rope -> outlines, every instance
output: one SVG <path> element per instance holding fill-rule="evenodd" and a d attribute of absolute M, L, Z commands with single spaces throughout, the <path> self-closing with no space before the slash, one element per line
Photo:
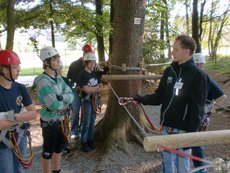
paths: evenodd
<path fill-rule="evenodd" d="M 193 169 L 188 173 L 193 173 L 204 169 L 214 167 L 214 165 L 210 164 L 206 164 L 208 165 L 201 166 Z"/>
<path fill-rule="evenodd" d="M 213 161 L 211 161 L 201 158 L 191 155 L 169 148 L 165 146 L 160 146 L 161 149 L 166 150 L 170 152 L 174 153 L 183 157 L 187 157 L 193 160 L 194 160 L 206 163 L 206 165 L 198 167 L 190 171 L 190 173 L 191 173 L 204 169 L 215 166 Z M 136 125 L 144 135 L 145 136 L 147 136 L 147 134 L 134 118 L 129 111 L 125 105 L 126 105 L 131 102 L 132 102 L 132 98 L 123 97 L 119 97 L 114 90 L 109 82 L 106 80 L 110 88 L 118 100 L 118 103 L 122 106 L 123 106 L 126 111 L 130 117 Z M 143 106 L 140 103 L 139 105 L 144 113 L 145 117 L 149 123 L 152 128 L 152 129 L 160 131 L 163 128 L 158 129 L 154 127 L 154 126 L 148 117 L 144 110 Z"/>
<path fill-rule="evenodd" d="M 130 117 L 139 129 L 145 137 L 146 135 L 147 137 L 147 134 L 144 130 L 138 123 L 129 111 L 125 105 L 120 105 L 122 106 L 123 106 L 123 107 L 126 111 Z M 110 88 L 118 100 L 119 102 L 119 97 L 114 90 L 111 85 L 109 81 L 108 83 L 107 79 L 106 81 L 108 84 Z"/>
<path fill-rule="evenodd" d="M 139 102 L 138 104 L 140 107 L 142 111 L 143 112 L 146 119 L 150 125 L 153 130 L 157 131 L 161 131 L 162 129 L 163 128 L 158 128 L 154 126 L 152 122 L 150 120 L 143 107 Z M 118 103 L 121 105 L 126 105 L 132 102 L 133 100 L 133 98 L 131 97 L 121 97 L 118 99 Z"/>
<path fill-rule="evenodd" d="M 69 139 L 70 133 L 70 119 L 72 115 L 72 109 L 71 105 L 68 105 L 68 106 L 62 114 L 64 118 L 65 119 L 61 120 L 61 126 L 62 132 L 64 136 L 66 139 L 67 140 Z"/>
<path fill-rule="evenodd" d="M 29 168 L 31 166 L 32 162 L 34 156 L 32 150 L 32 140 L 30 134 L 29 130 L 28 132 L 27 130 L 27 134 L 26 134 L 28 138 L 29 142 L 30 156 L 29 154 L 28 158 L 24 159 L 22 157 L 20 149 L 16 141 L 17 141 L 15 136 L 15 132 L 10 132 L 9 136 L 10 138 L 9 137 L 9 142 L 12 147 L 12 149 L 14 153 L 18 159 L 19 161 L 25 169 Z"/>
<path fill-rule="evenodd" d="M 98 95 L 97 97 L 94 95 L 92 95 L 92 105 L 94 110 L 97 114 L 100 113 L 101 113 L 101 105 L 99 99 L 100 99 Z"/>
<path fill-rule="evenodd" d="M 67 141 L 69 138 L 70 130 L 69 126 L 70 120 L 65 117 L 65 119 L 61 121 L 61 126 L 62 132 L 64 136 L 66 139 Z"/>
<path fill-rule="evenodd" d="M 191 155 L 181 152 L 178 151 L 167 147 L 165 146 L 160 145 L 160 148 L 164 150 L 166 150 L 181 156 L 190 158 L 190 159 L 206 163 L 207 164 L 212 164 L 213 166 L 213 162 L 205 159 L 201 158 Z"/>
<path fill-rule="evenodd" d="M 227 107 L 225 107 L 221 105 L 215 103 L 214 105 L 215 105 L 226 110 L 230 112 L 230 109 Z M 210 103 L 214 102 L 212 101 L 207 99 L 206 101 Z"/>
<path fill-rule="evenodd" d="M 153 130 L 160 131 L 162 131 L 163 127 L 159 128 L 155 127 L 150 120 L 143 107 L 140 103 L 138 103 L 142 110 L 145 116 L 145 117 L 149 123 Z"/>

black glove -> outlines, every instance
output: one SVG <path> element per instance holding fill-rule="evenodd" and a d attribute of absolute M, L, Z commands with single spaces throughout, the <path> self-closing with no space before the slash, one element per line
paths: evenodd
<path fill-rule="evenodd" d="M 144 96 L 141 96 L 137 94 L 137 95 L 133 97 L 133 100 L 138 101 L 136 102 L 142 103 L 143 97 Z"/>
<path fill-rule="evenodd" d="M 57 100 L 59 101 L 63 101 L 63 96 L 61 95 L 56 95 Z"/>

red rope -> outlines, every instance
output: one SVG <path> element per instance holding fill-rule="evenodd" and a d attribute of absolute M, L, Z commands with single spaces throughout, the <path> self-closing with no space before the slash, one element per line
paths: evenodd
<path fill-rule="evenodd" d="M 165 146 L 160 145 L 160 148 L 164 150 L 166 150 L 181 156 L 190 158 L 190 159 L 202 162 L 209 164 L 213 164 L 213 162 L 200 158 L 195 156 L 191 155 L 181 152 L 178 151 L 167 147 Z"/>
<path fill-rule="evenodd" d="M 160 131 L 163 129 L 161 128 L 157 128 L 153 125 L 145 111 L 143 107 L 140 103 L 138 103 L 142 110 L 146 119 L 152 128 L 153 130 Z"/>
<path fill-rule="evenodd" d="M 142 103 L 138 103 L 138 104 L 143 112 L 146 119 L 150 125 L 153 130 L 157 131 L 161 131 L 163 129 L 161 128 L 157 128 L 153 125 L 145 111 L 142 105 L 140 104 Z M 118 99 L 118 103 L 121 105 L 125 105 L 130 103 L 134 100 L 133 99 L 132 97 L 121 97 Z"/>

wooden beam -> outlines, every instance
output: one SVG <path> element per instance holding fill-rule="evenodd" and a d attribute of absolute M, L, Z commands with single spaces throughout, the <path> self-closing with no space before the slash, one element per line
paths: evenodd
<path fill-rule="evenodd" d="M 102 75 L 102 80 L 139 80 L 154 79 L 159 79 L 163 76 L 161 75 Z"/>
<path fill-rule="evenodd" d="M 143 144 L 145 151 L 149 152 L 156 151 L 160 149 L 160 145 L 168 147 L 173 149 L 180 148 L 189 147 L 200 146 L 213 145 L 226 144 L 230 144 L 230 130 L 222 130 L 218 131 L 210 131 L 200 132 L 188 133 L 178 134 L 168 135 L 152 136 L 148 136 L 144 138 Z"/>

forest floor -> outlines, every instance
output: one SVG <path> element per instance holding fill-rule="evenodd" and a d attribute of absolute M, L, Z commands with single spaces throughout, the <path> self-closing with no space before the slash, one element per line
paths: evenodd
<path fill-rule="evenodd" d="M 68 154 L 63 154 L 62 163 L 62 172 L 65 173 L 157 173 L 161 172 L 161 158 L 159 152 L 146 152 L 143 147 L 135 143 L 131 143 L 131 142 L 127 144 L 128 152 L 119 149 L 111 151 L 104 156 L 103 152 L 100 150 L 98 148 L 103 148 L 103 144 L 97 144 L 97 150 L 87 153 L 80 151 L 80 145 L 79 140 L 71 140 L 70 142 L 71 152 Z M 32 166 L 28 169 L 27 169 L 26 173 L 38 173 L 42 172 L 40 159 L 42 150 L 42 144 L 41 129 L 39 125 L 39 119 L 32 121 L 31 133 L 32 135 L 32 144 L 35 157 L 34 158 Z M 223 130 L 230 129 L 230 112 L 218 108 L 217 111 L 212 114 L 210 125 L 208 126 L 208 130 Z M 206 159 L 212 161 L 216 158 L 221 158 L 230 161 L 230 144 L 228 145 L 222 145 L 206 146 L 205 149 Z M 230 76 L 228 75 L 219 74 L 214 72 L 209 72 L 209 76 L 217 82 L 221 87 L 224 91 L 228 98 L 222 106 L 230 106 L 230 83 L 223 83 L 225 80 L 230 78 Z M 149 116 L 159 116 L 159 107 L 151 106 L 145 106 L 144 108 L 146 112 Z M 144 93 L 152 93 L 156 84 L 143 82 L 143 88 Z M 106 108 L 106 104 L 103 104 L 102 108 L 102 113 L 98 115 L 97 121 L 103 118 L 103 114 Z M 106 100 L 108 97 L 107 93 L 109 88 L 105 86 L 105 91 L 102 95 L 102 99 Z M 149 117 L 154 121 L 154 124 L 158 124 L 159 118 Z M 31 92 L 35 105 L 37 103 L 35 93 Z M 207 171 L 211 173 L 215 171 L 210 168 Z M 103 165 L 101 164 L 103 161 Z"/>

